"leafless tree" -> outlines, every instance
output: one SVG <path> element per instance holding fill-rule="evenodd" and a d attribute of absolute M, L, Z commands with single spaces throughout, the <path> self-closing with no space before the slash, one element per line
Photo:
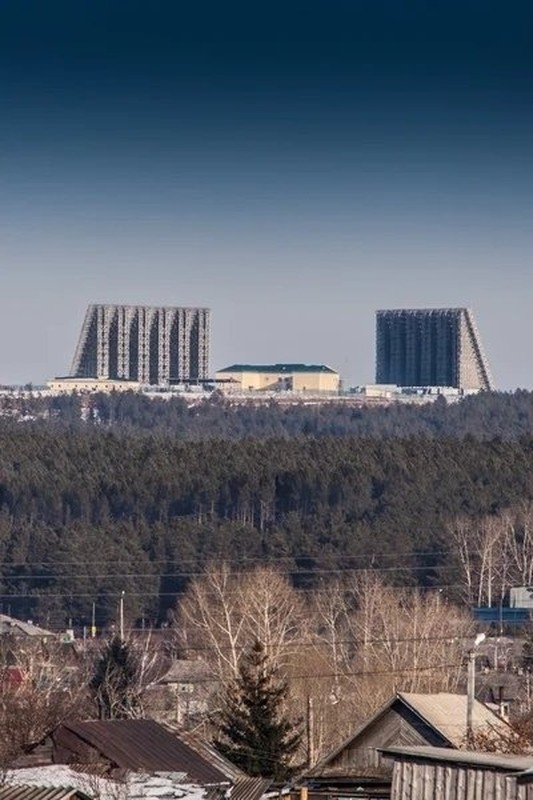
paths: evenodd
<path fill-rule="evenodd" d="M 4 770 L 20 755 L 41 741 L 65 719 L 83 715 L 87 708 L 86 674 L 82 663 L 74 667 L 67 665 L 59 647 L 49 647 L 45 651 L 38 647 L 19 648 L 16 652 L 17 662 L 15 666 L 5 666 L 0 669 L 0 727 L 3 733 L 0 745 L 0 768 Z"/>
<path fill-rule="evenodd" d="M 89 684 L 90 689 L 98 710 L 98 717 L 108 719 L 140 718 L 145 715 L 144 698 L 148 686 L 160 677 L 163 671 L 158 651 L 153 645 L 149 636 L 141 640 L 130 635 L 124 640 L 117 636 L 104 642 L 96 658 Z"/>
<path fill-rule="evenodd" d="M 453 521 L 448 527 L 454 551 L 458 559 L 463 577 L 463 598 L 468 605 L 489 606 L 500 604 L 511 586 L 518 585 L 531 585 L 533 581 L 533 507 L 529 502 L 518 507 L 509 509 L 496 515 L 487 515 L 481 518 L 472 518 L 462 517 Z"/>
<path fill-rule="evenodd" d="M 305 621 L 301 599 L 284 575 L 269 567 L 263 567 L 239 574 L 232 573 L 228 564 L 209 568 L 204 575 L 194 580 L 177 608 L 174 624 L 174 629 L 179 643 L 184 651 L 202 654 L 208 657 L 220 679 L 237 675 L 240 654 L 255 641 L 260 641 L 268 655 L 279 667 L 290 654 L 290 645 L 300 638 Z"/>

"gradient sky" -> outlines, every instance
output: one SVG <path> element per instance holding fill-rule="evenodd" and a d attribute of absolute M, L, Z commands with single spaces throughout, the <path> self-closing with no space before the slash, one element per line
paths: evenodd
<path fill-rule="evenodd" d="M 374 311 L 383 307 L 472 305 L 498 388 L 533 387 L 531 302 L 533 297 L 533 64 L 531 3 L 460 0 L 352 0 L 184 3 L 179 0 L 0 0 L 0 383 L 40 381 L 68 370 L 87 303 L 104 302 L 211 306 L 213 315 L 211 371 L 233 362 L 307 361 L 328 363 L 341 371 L 347 384 L 370 382 L 374 376 Z"/>

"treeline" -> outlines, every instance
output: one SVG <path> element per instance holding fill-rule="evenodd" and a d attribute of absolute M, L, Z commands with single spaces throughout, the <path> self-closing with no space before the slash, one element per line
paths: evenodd
<path fill-rule="evenodd" d="M 449 403 L 442 396 L 432 403 L 416 404 L 395 403 L 388 406 L 361 406 L 352 401 L 314 406 L 295 400 L 294 405 L 284 405 L 275 401 L 259 404 L 234 405 L 218 394 L 189 406 L 181 397 L 165 399 L 130 392 L 105 395 L 54 397 L 0 396 L 0 416 L 11 417 L 27 423 L 45 421 L 58 427 L 110 427 L 117 430 L 167 433 L 188 440 L 211 438 L 237 439 L 246 437 L 263 438 L 304 436 L 311 437 L 338 437 L 403 438 L 412 436 L 439 437 L 465 437 L 514 439 L 529 435 L 533 430 L 533 393 L 520 390 L 513 393 L 485 393 L 465 398 L 459 402 Z"/>
<path fill-rule="evenodd" d="M 99 625 L 113 620 L 122 590 L 128 595 L 128 611 L 134 618 L 161 621 L 192 575 L 220 559 L 239 567 L 261 563 L 275 563 L 291 575 L 296 586 L 307 586 L 339 570 L 373 567 L 399 585 L 442 586 L 447 593 L 459 592 L 461 565 L 449 532 L 450 523 L 460 517 L 478 519 L 533 500 L 533 438 L 516 441 L 449 439 L 296 438 L 184 441 L 172 435 L 128 432 L 94 426 L 72 429 L 4 423 L 0 428 L 0 598 L 5 610 L 57 624 L 72 616 L 74 622 L 89 624 L 92 604 L 96 603 Z"/>

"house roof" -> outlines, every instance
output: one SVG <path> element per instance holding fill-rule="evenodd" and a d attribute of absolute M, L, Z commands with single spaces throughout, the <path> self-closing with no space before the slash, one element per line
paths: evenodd
<path fill-rule="evenodd" d="M 379 748 L 380 752 L 387 757 L 397 756 L 415 760 L 424 760 L 451 763 L 461 765 L 478 766 L 510 772 L 526 772 L 533 767 L 533 756 L 490 753 L 475 751 L 464 751 L 438 747 L 426 746 L 393 746 L 385 748 Z"/>
<path fill-rule="evenodd" d="M 259 800 L 270 788 L 272 784 L 272 780 L 259 777 L 248 777 L 238 781 L 231 791 L 230 800 Z"/>
<path fill-rule="evenodd" d="M 448 740 L 452 747 L 461 748 L 465 742 L 467 707 L 467 696 L 453 693 L 420 694 L 410 693 L 398 693 L 398 697 L 417 714 Z M 474 733 L 487 732 L 500 732 L 508 734 L 510 730 L 509 725 L 484 704 L 476 700 L 473 706 L 473 717 L 472 721 Z"/>
<path fill-rule="evenodd" d="M 267 373 L 284 373 L 288 374 L 297 373 L 323 373 L 336 374 L 335 370 L 328 366 L 323 364 L 319 365 L 313 364 L 309 365 L 300 363 L 292 364 L 281 364 L 262 365 L 242 364 L 235 364 L 218 371 L 223 373 L 230 372 L 240 373 L 244 372 Z"/>
<path fill-rule="evenodd" d="M 420 694 L 399 692 L 388 700 L 371 718 L 366 721 L 351 735 L 340 744 L 335 750 L 324 757 L 309 774 L 319 774 L 344 750 L 361 736 L 369 727 L 375 723 L 396 703 L 402 703 L 445 739 L 452 748 L 459 748 L 464 744 L 466 731 L 466 712 L 467 700 L 466 695 L 448 693 Z M 482 703 L 475 700 L 473 710 L 473 724 L 474 734 L 483 730 L 509 733 L 510 726 Z"/>
<path fill-rule="evenodd" d="M 199 659 L 195 660 L 179 659 L 171 663 L 168 670 L 160 679 L 158 683 L 162 684 L 173 683 L 191 683 L 204 682 L 209 680 L 214 681 L 215 677 L 213 671 L 205 661 Z"/>
<path fill-rule="evenodd" d="M 150 772 L 167 771 L 185 773 L 192 782 L 205 785 L 229 783 L 228 778 L 221 769 L 182 740 L 180 736 L 151 719 L 129 719 L 127 720 L 101 720 L 81 722 L 64 723 L 61 727 L 77 736 L 99 751 L 103 757 L 109 760 L 121 769 Z"/>
<path fill-rule="evenodd" d="M 190 731 L 180 730 L 178 727 L 168 723 L 167 726 L 170 730 L 175 731 L 177 736 L 191 748 L 201 757 L 213 765 L 224 775 L 226 779 L 234 783 L 248 779 L 249 776 L 224 756 L 210 743 L 199 737 Z"/>
<path fill-rule="evenodd" d="M 69 800 L 73 797 L 81 798 L 84 800 L 90 800 L 90 796 L 75 788 L 32 786 L 3 784 L 0 788 L 0 800 Z"/>
<path fill-rule="evenodd" d="M 268 790 L 272 784 L 272 780 L 258 777 L 250 777 L 217 750 L 214 745 L 200 738 L 190 731 L 180 731 L 178 736 L 199 754 L 215 766 L 234 784 L 230 794 L 231 800 L 259 800 Z M 176 729 L 170 725 L 170 729 Z"/>
<path fill-rule="evenodd" d="M 42 638 L 47 637 L 54 637 L 55 634 L 32 623 L 23 621 L 4 614 L 0 614 L 0 635 L 9 634 L 16 636 L 38 637 Z"/>

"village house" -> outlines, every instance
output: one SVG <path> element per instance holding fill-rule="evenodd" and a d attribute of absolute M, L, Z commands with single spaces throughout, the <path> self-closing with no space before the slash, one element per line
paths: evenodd
<path fill-rule="evenodd" d="M 147 719 L 127 719 L 123 720 L 96 720 L 62 723 L 26 755 L 18 759 L 16 766 L 24 773 L 24 768 L 39 768 L 54 765 L 74 766 L 78 772 L 92 775 L 96 773 L 102 777 L 123 779 L 126 775 L 131 783 L 136 773 L 145 784 L 149 778 L 163 784 L 161 792 L 170 791 L 173 797 L 180 796 L 184 785 L 192 785 L 209 791 L 209 800 L 231 797 L 231 800 L 259 800 L 268 789 L 271 782 L 246 775 L 211 746 L 191 733 Z"/>
<path fill-rule="evenodd" d="M 502 755 L 494 753 L 459 751 L 438 747 L 391 747 L 380 751 L 383 757 L 391 759 L 393 763 L 390 800 L 533 800 L 533 756 Z"/>
<path fill-rule="evenodd" d="M 304 775 L 302 781 L 307 787 L 310 800 L 317 800 L 325 796 L 332 797 L 389 798 L 392 777 L 392 763 L 382 755 L 382 749 L 397 746 L 430 746 L 457 750 L 465 747 L 467 696 L 448 693 L 427 694 L 399 693 L 395 695 L 353 734 Z M 473 711 L 473 727 L 474 735 L 510 737 L 510 725 L 479 701 L 475 701 Z"/>

